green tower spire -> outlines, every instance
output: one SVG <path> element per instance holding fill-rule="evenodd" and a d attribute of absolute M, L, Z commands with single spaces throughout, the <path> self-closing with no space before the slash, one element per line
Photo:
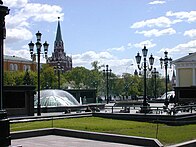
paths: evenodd
<path fill-rule="evenodd" d="M 60 17 L 58 17 L 58 23 L 56 36 L 56 40 L 54 41 L 62 41 L 62 38 L 60 24 Z"/>

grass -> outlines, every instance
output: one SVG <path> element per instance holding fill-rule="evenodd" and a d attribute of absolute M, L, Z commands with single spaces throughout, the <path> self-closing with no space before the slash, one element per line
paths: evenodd
<path fill-rule="evenodd" d="M 62 128 L 88 131 L 99 132 L 115 134 L 127 135 L 132 136 L 138 136 L 152 138 L 156 138 L 156 136 L 157 124 L 150 123 L 125 120 L 118 120 L 110 119 L 95 117 L 84 117 L 80 118 L 74 118 L 64 119 L 45 121 L 41 121 L 31 122 L 21 123 L 11 124 L 11 131 L 31 130 L 35 129 L 46 128 L 56 127 L 57 128 Z M 181 126 L 170 126 L 163 124 L 158 124 L 158 132 L 157 139 L 164 145 L 169 145 L 178 143 L 191 140 L 196 139 L 196 124 L 187 125 Z"/>

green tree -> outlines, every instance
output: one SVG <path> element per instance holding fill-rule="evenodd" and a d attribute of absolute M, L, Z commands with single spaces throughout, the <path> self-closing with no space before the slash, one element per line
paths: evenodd
<path fill-rule="evenodd" d="M 24 76 L 23 80 L 23 84 L 26 85 L 32 85 L 32 80 L 29 73 L 28 69 L 27 69 Z"/>
<path fill-rule="evenodd" d="M 70 71 L 66 72 L 64 76 L 65 76 L 65 79 L 69 82 L 67 83 L 71 83 L 74 84 L 72 88 L 87 88 L 89 83 L 89 80 L 90 70 L 87 69 L 83 67 L 76 67 L 74 68 Z M 75 82 L 72 82 L 73 81 Z"/>
<path fill-rule="evenodd" d="M 14 77 L 15 76 L 11 73 L 13 72 L 7 71 L 5 71 L 4 74 L 4 84 L 5 86 L 12 85 L 16 85 Z"/>
<path fill-rule="evenodd" d="M 40 79 L 41 81 L 41 89 L 50 88 L 55 88 L 59 87 L 57 86 L 58 82 L 57 84 L 58 79 L 57 81 L 57 76 L 55 76 L 53 67 L 51 67 L 47 64 L 43 64 L 42 66 Z"/>

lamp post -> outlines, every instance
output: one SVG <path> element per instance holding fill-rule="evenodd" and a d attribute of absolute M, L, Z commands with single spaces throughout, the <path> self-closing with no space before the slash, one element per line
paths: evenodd
<path fill-rule="evenodd" d="M 58 62 L 56 67 L 54 67 L 55 75 L 57 72 L 58 80 L 58 89 L 60 89 L 60 75 L 61 71 L 63 74 L 64 69 L 63 66 L 61 66 L 60 62 Z"/>
<path fill-rule="evenodd" d="M 141 57 L 139 53 L 138 52 L 136 56 L 135 56 L 139 71 L 140 69 L 141 71 L 142 67 L 143 67 L 144 73 L 144 89 L 143 100 L 144 98 L 143 102 L 143 106 L 146 107 L 150 104 L 147 103 L 147 99 L 146 84 L 146 77 L 147 65 L 147 61 L 146 56 L 147 58 L 148 49 L 146 47 L 145 45 L 143 49 L 142 48 L 143 59 L 144 57 L 143 66 L 141 66 L 140 65 L 141 61 Z M 154 63 L 154 58 L 151 53 L 151 56 L 149 58 L 150 68 L 147 69 L 152 70 L 152 67 Z"/>
<path fill-rule="evenodd" d="M 6 37 L 5 19 L 5 16 L 9 14 L 9 10 L 8 7 L 4 6 L 3 7 L 3 2 L 0 0 L 0 146 L 10 146 L 11 144 L 10 127 L 9 119 L 7 118 L 7 114 L 6 110 L 2 110 L 6 108 L 4 107 L 3 106 L 3 101 L 4 93 L 3 95 L 4 90 L 3 86 L 4 86 L 3 80 L 4 76 L 4 40 Z"/>
<path fill-rule="evenodd" d="M 38 96 L 37 111 L 37 115 L 39 116 L 41 115 L 41 111 L 40 98 L 40 54 L 43 54 L 43 53 L 41 53 L 41 49 L 42 45 L 41 40 L 41 36 L 42 34 L 38 31 L 36 34 L 37 42 L 35 44 L 37 49 L 37 53 L 36 54 L 38 57 L 38 70 L 37 68 L 38 72 Z M 34 52 L 34 44 L 32 41 L 28 44 L 29 46 L 31 57 L 32 59 L 34 55 L 35 55 Z M 44 52 L 45 58 L 47 58 L 48 47 L 49 45 L 45 40 L 45 43 L 43 43 L 44 48 Z"/>
<path fill-rule="evenodd" d="M 171 64 L 172 60 L 171 56 L 169 59 L 168 56 L 168 52 L 166 51 L 165 50 L 164 55 L 165 55 L 163 60 L 163 58 L 160 58 L 160 60 L 161 68 L 165 67 L 165 88 L 166 98 L 164 103 L 167 108 L 169 104 L 169 101 L 167 97 L 167 90 L 168 78 L 167 73 L 168 75 L 167 71 L 168 65 L 171 69 Z"/>
<path fill-rule="evenodd" d="M 156 79 L 159 73 L 158 70 L 157 72 L 155 67 L 153 71 L 152 70 L 152 75 L 154 78 L 154 97 L 156 100 L 157 96 L 157 91 L 156 93 L 157 89 L 157 84 Z"/>
<path fill-rule="evenodd" d="M 3 108 L 3 79 L 4 71 L 3 67 L 4 61 L 4 51 L 3 53 L 4 49 L 3 49 L 4 47 L 4 40 L 6 37 L 5 19 L 5 16 L 9 14 L 9 10 L 8 7 L 4 6 L 3 7 L 3 3 L 4 2 L 0 1 L 0 82 L 1 80 L 0 85 L 0 110 L 4 109 Z"/>
<path fill-rule="evenodd" d="M 110 66 L 106 65 L 106 70 L 103 70 L 104 77 L 105 75 L 106 77 L 106 95 L 107 105 L 109 102 L 109 76 L 111 76 L 111 74 L 112 70 L 107 68 Z"/>

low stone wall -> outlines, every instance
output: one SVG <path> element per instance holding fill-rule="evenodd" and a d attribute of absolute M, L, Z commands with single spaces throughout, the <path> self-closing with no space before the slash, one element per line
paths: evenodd
<path fill-rule="evenodd" d="M 50 128 L 48 129 L 43 129 L 28 131 L 23 131 L 15 132 L 11 133 L 11 137 L 12 139 L 16 139 L 32 137 L 48 135 L 57 135 L 62 136 L 79 138 L 95 140 L 110 142 L 127 144 L 141 146 L 147 146 L 160 147 L 164 146 L 156 139 L 149 138 L 130 136 L 122 135 L 118 135 L 102 133 L 93 132 L 81 131 L 66 129 L 54 128 Z"/>
<path fill-rule="evenodd" d="M 138 121 L 155 122 L 164 123 L 170 125 L 180 125 L 191 124 L 195 124 L 196 122 L 196 113 L 189 114 L 175 115 L 160 115 L 142 114 L 135 114 L 119 113 L 120 114 L 114 113 L 93 113 L 92 112 L 93 116 L 97 117 L 110 118 L 114 119 L 129 120 Z"/>
<path fill-rule="evenodd" d="M 188 141 L 183 143 L 177 144 L 176 144 L 168 147 L 195 147 L 196 145 L 196 139 L 194 140 Z"/>

